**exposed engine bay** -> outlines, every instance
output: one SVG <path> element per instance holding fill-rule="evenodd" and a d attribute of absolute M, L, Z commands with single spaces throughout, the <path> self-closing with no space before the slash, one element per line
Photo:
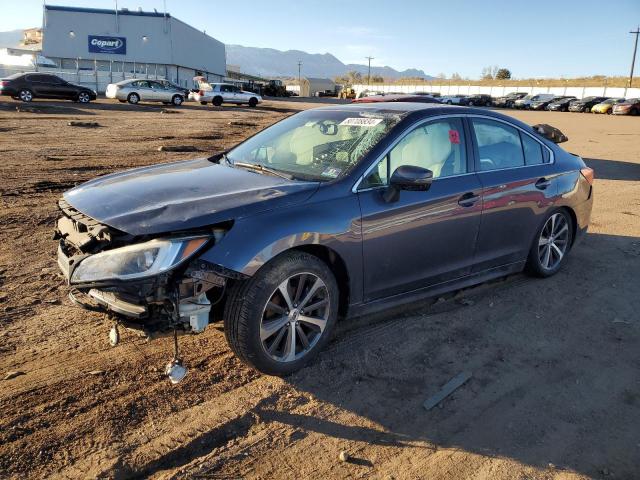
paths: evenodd
<path fill-rule="evenodd" d="M 150 337 L 173 333 L 176 338 L 176 353 L 173 360 L 177 360 L 177 333 L 202 333 L 208 325 L 213 306 L 219 303 L 225 295 L 227 280 L 243 276 L 198 258 L 197 254 L 212 246 L 227 233 L 224 225 L 200 232 L 184 234 L 172 233 L 170 238 L 157 238 L 135 237 L 102 224 L 78 211 L 62 198 L 58 204 L 63 215 L 57 222 L 54 239 L 59 240 L 58 253 L 58 264 L 72 289 L 69 296 L 74 303 L 86 309 L 105 312 L 115 322 L 109 340 L 113 346 L 119 342 L 119 325 Z M 99 273 L 101 268 L 106 272 L 103 279 Z M 154 267 L 159 262 L 167 262 L 164 266 Z"/>

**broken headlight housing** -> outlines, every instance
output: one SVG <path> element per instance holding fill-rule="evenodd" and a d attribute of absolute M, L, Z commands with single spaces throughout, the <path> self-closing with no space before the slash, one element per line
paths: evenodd
<path fill-rule="evenodd" d="M 186 238 L 166 239 L 157 239 L 142 243 L 114 249 L 92 255 L 82 260 L 72 273 L 71 283 L 87 283 L 111 280 L 132 280 L 154 276 L 172 269 L 177 266 L 200 250 L 208 241 L 210 237 L 190 237 Z"/>

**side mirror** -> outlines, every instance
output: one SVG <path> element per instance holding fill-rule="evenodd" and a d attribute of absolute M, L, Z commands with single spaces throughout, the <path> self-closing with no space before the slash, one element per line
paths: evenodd
<path fill-rule="evenodd" d="M 397 201 L 400 190 L 421 191 L 425 191 L 430 188 L 433 178 L 433 172 L 428 169 L 416 166 L 404 165 L 397 168 L 393 173 L 391 177 L 389 186 L 385 191 L 383 195 L 385 201 L 390 202 Z"/>

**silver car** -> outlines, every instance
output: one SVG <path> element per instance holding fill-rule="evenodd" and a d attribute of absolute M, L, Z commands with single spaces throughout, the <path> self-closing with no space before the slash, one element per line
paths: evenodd
<path fill-rule="evenodd" d="M 183 89 L 179 89 L 169 85 L 164 84 L 159 81 L 140 79 L 131 79 L 108 85 L 106 91 L 106 97 L 119 100 L 121 103 L 128 102 L 132 104 L 136 104 L 142 101 L 147 102 L 161 102 L 166 104 L 181 105 L 185 100 L 185 94 Z"/>

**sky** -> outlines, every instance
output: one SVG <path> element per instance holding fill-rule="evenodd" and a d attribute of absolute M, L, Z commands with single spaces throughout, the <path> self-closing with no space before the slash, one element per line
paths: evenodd
<path fill-rule="evenodd" d="M 628 33 L 640 24 L 640 0 L 475 0 L 420 1 L 416 0 L 367 0 L 358 2 L 302 0 L 283 2 L 263 0 L 247 0 L 226 2 L 199 0 L 166 0 L 167 11 L 181 20 L 228 44 L 332 54 L 345 63 L 367 63 L 366 56 L 373 56 L 372 65 L 387 65 L 397 69 L 420 68 L 430 75 L 458 73 L 464 77 L 479 78 L 483 67 L 494 65 L 510 69 L 514 77 L 571 77 L 587 75 L 629 75 L 634 36 Z M 42 0 L 0 0 L 0 32 L 42 25 Z M 115 0 L 47 0 L 47 4 L 104 8 L 114 8 Z M 118 7 L 163 11 L 163 0 L 118 0 Z M 640 52 L 636 61 L 636 72 L 640 73 Z"/>

